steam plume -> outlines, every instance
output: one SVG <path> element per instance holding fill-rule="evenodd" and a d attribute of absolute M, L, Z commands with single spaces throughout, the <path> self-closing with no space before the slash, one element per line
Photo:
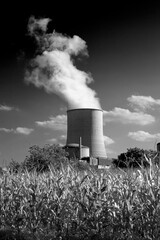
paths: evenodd
<path fill-rule="evenodd" d="M 78 70 L 73 63 L 72 57 L 80 54 L 87 55 L 87 47 L 85 41 L 78 36 L 68 37 L 54 31 L 52 34 L 47 33 L 47 25 L 51 19 L 46 18 L 37 20 L 33 17 L 31 17 L 28 24 L 28 28 L 30 35 L 34 37 L 38 44 L 40 54 L 39 54 L 32 60 L 30 64 L 30 68 L 26 72 L 26 81 L 33 84 L 37 87 L 43 87 L 49 93 L 55 93 L 66 101 L 68 105 L 68 108 L 100 108 L 99 100 L 96 96 L 96 92 L 87 86 L 93 81 L 90 75 L 83 71 Z"/>

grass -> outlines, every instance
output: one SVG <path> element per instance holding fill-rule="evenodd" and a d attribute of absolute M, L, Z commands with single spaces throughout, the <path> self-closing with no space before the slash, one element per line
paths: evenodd
<path fill-rule="evenodd" d="M 49 173 L 37 174 L 36 172 L 28 173 L 29 172 L 15 174 L 6 172 L 0 177 L 0 239 L 39 240 L 58 240 L 62 239 L 69 240 L 91 239 L 122 240 L 128 240 L 132 239 L 137 240 L 142 239 L 146 240 L 155 239 L 160 239 L 160 169 L 156 166 L 151 166 L 150 170 L 141 169 L 134 171 L 125 171 L 112 168 L 105 170 L 96 170 L 92 168 L 78 170 L 70 165 L 63 165 L 60 171 L 51 168 Z"/>

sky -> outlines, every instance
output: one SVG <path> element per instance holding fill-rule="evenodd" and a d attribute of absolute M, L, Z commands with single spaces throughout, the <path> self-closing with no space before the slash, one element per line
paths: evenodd
<path fill-rule="evenodd" d="M 1 48 L 0 61 L 0 165 L 6 166 L 12 159 L 19 162 L 23 161 L 28 154 L 29 147 L 36 145 L 42 146 L 57 143 L 65 146 L 66 136 L 66 109 L 94 107 L 103 109 L 103 124 L 104 138 L 107 155 L 114 158 L 129 148 L 136 147 L 156 150 L 156 145 L 160 140 L 160 6 L 157 2 L 144 3 L 133 1 L 126 3 L 109 2 L 105 5 L 96 3 L 87 6 L 85 2 L 75 3 L 55 3 L 49 0 L 42 4 L 36 1 L 33 3 L 15 3 L 9 6 L 4 4 L 0 11 L 1 32 L 0 43 Z"/>

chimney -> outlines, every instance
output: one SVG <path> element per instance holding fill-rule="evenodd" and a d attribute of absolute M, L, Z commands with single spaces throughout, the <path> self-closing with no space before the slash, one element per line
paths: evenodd
<path fill-rule="evenodd" d="M 82 155 L 82 140 L 80 136 L 79 141 L 79 158 L 81 161 Z"/>

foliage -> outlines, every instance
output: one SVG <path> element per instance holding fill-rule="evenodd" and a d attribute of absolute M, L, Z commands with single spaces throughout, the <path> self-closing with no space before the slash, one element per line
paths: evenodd
<path fill-rule="evenodd" d="M 35 145 L 29 149 L 29 155 L 21 165 L 14 161 L 10 162 L 10 168 L 0 176 L 0 239 L 33 240 L 94 240 L 92 239 L 101 240 L 139 240 L 160 239 L 160 169 L 158 165 L 154 164 L 155 152 L 151 151 L 139 151 L 142 149 L 128 149 L 126 155 L 130 160 L 139 161 L 140 167 L 139 169 L 128 168 L 124 170 L 111 167 L 110 169 L 100 170 L 90 167 L 86 162 L 72 161 L 67 160 L 65 151 L 58 145 L 46 145 L 42 148 Z M 148 168 L 144 168 L 143 157 L 147 163 L 150 163 Z"/>
<path fill-rule="evenodd" d="M 33 146 L 29 148 L 29 157 L 28 155 L 23 163 L 22 162 L 23 169 L 27 169 L 29 171 L 33 171 L 42 172 L 49 171 L 49 169 L 52 164 L 56 170 L 56 168 L 60 168 L 62 162 L 66 162 L 67 161 L 66 157 L 67 155 L 64 149 L 58 145 L 51 145 L 47 144 L 43 147 L 40 147 L 36 145 Z"/>
<path fill-rule="evenodd" d="M 38 173 L 41 173 L 49 171 L 51 167 L 54 167 L 54 169 L 60 169 L 62 165 L 67 167 L 68 164 L 72 165 L 73 167 L 79 171 L 86 169 L 86 171 L 89 167 L 89 164 L 85 161 L 80 161 L 77 159 L 70 159 L 70 160 L 67 158 L 68 154 L 63 148 L 56 144 L 52 145 L 47 144 L 43 147 L 41 147 L 37 145 L 31 146 L 29 149 L 29 154 L 22 163 L 17 162 L 13 160 L 9 163 L 8 167 L 7 167 L 9 171 L 13 173 L 24 172 L 27 170 L 28 172 L 35 171 Z"/>
<path fill-rule="evenodd" d="M 17 172 L 21 171 L 21 165 L 22 167 L 21 163 L 17 162 L 16 161 L 12 159 L 8 166 L 9 171 L 12 173 L 19 173 Z"/>
<path fill-rule="evenodd" d="M 128 240 L 133 239 L 135 240 L 160 239 L 160 170 L 158 166 L 153 165 L 148 169 L 132 170 L 124 171 L 117 168 L 111 168 L 107 170 L 95 171 L 91 168 L 78 170 L 73 165 L 62 163 L 60 169 L 51 167 L 49 172 L 44 172 L 40 175 L 35 172 L 19 172 L 15 174 L 6 171 L 0 178 L 0 237 L 8 236 L 8 239 L 42 240 L 82 240 L 80 239 L 89 240 L 93 239 L 100 240 Z"/>
<path fill-rule="evenodd" d="M 121 153 L 118 157 L 118 159 L 116 159 L 113 161 L 114 165 L 123 168 L 131 167 L 135 168 L 139 168 L 140 166 L 149 167 L 150 163 L 148 160 L 150 159 L 154 159 L 154 158 L 156 155 L 157 154 L 156 151 L 150 150 L 145 150 L 135 147 L 136 148 L 131 148 L 127 149 L 127 152 L 123 153 Z"/>

